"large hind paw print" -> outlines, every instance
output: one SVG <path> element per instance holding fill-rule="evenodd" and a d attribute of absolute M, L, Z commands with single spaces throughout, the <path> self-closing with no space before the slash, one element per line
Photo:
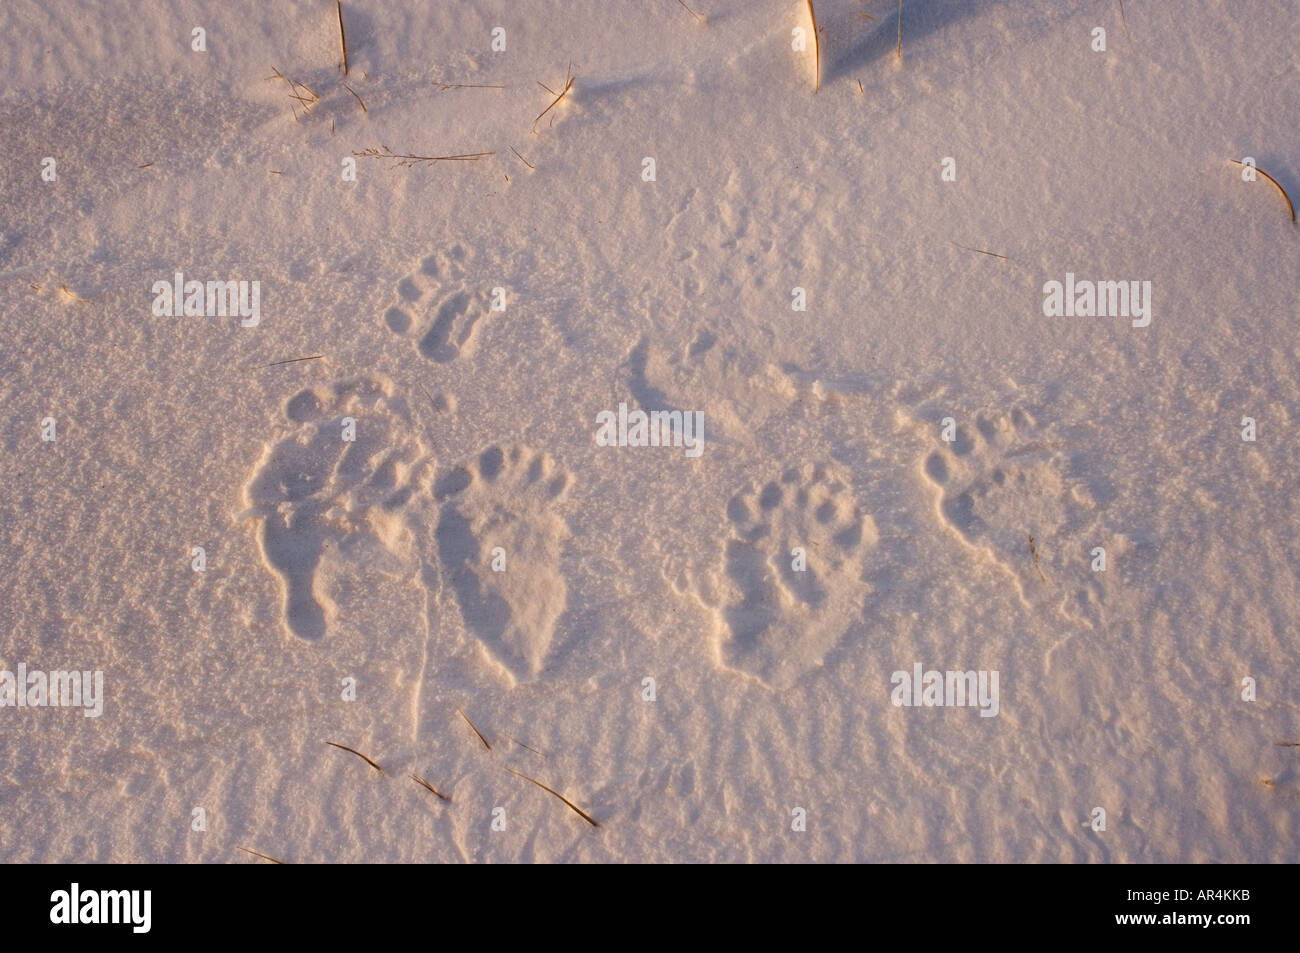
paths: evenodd
<path fill-rule="evenodd" d="M 1043 439 L 1030 413 L 1017 407 L 1007 412 L 976 414 L 972 426 L 957 424 L 951 442 L 942 442 L 922 461 L 922 473 L 936 492 L 938 517 L 960 539 L 992 560 L 1017 579 L 1022 597 L 1039 590 L 1060 570 L 1060 559 L 1068 529 L 1095 504 L 1086 486 L 1070 482 L 1062 442 Z M 1084 591 L 1084 602 L 1092 598 Z"/>
<path fill-rule="evenodd" d="M 283 597 L 283 621 L 289 633 L 307 640 L 320 639 L 337 609 L 321 580 L 322 561 L 334 558 L 364 562 L 372 568 L 398 575 L 410 570 L 412 554 L 402 512 L 431 462 L 413 437 L 403 400 L 393 395 L 390 383 L 377 378 L 357 377 L 303 390 L 286 402 L 283 413 L 296 429 L 266 447 L 245 488 L 245 516 L 263 520 L 258 537 L 265 563 L 280 581 Z"/>
<path fill-rule="evenodd" d="M 556 466 L 549 456 L 518 447 L 493 447 L 482 452 L 476 460 L 441 475 L 434 485 L 434 497 L 441 505 L 435 538 L 444 576 L 450 583 L 467 629 L 479 640 L 487 654 L 517 681 L 529 680 L 540 672 L 558 620 L 567 606 L 567 585 L 561 566 L 561 546 L 570 529 L 556 510 L 570 483 L 570 475 Z"/>
<path fill-rule="evenodd" d="M 733 497 L 726 510 L 733 534 L 724 547 L 724 594 L 716 606 L 719 656 L 725 665 L 748 674 L 775 688 L 787 688 L 806 672 L 818 666 L 850 628 L 859 623 L 868 590 L 862 578 L 866 559 L 878 538 L 873 520 L 855 501 L 843 477 L 825 465 L 789 469 L 777 480 L 749 488 Z"/>
<path fill-rule="evenodd" d="M 494 309 L 508 304 L 509 290 L 503 283 L 489 280 L 475 273 L 469 254 L 463 245 L 457 244 L 424 257 L 417 268 L 399 281 L 395 289 L 397 301 L 384 313 L 384 323 L 393 333 L 412 339 L 417 350 L 425 359 L 439 363 L 447 363 L 459 357 L 472 355 L 477 342 L 479 325 Z"/>

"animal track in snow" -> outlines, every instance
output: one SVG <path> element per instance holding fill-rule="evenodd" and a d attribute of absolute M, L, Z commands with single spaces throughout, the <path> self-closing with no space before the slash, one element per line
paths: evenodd
<path fill-rule="evenodd" d="M 818 401 L 783 370 L 721 340 L 717 333 L 702 327 L 688 344 L 672 349 L 653 344 L 648 336 L 642 336 L 628 353 L 623 365 L 630 393 L 642 410 L 708 408 L 708 425 L 714 439 L 748 439 L 772 416 L 792 410 L 797 412 Z"/>
<path fill-rule="evenodd" d="M 489 447 L 476 460 L 440 475 L 433 488 L 440 507 L 435 539 L 444 577 L 449 582 L 466 625 L 492 659 L 519 681 L 531 679 L 540 672 L 558 620 L 567 606 L 567 586 L 560 567 L 561 547 L 570 530 L 555 508 L 570 486 L 570 474 L 556 466 L 549 456 L 519 447 Z M 495 571 L 493 562 L 504 558 L 504 571 Z"/>
<path fill-rule="evenodd" d="M 1086 484 L 1069 480 L 1061 443 L 1039 439 L 1039 427 L 1028 412 L 1018 407 L 1006 412 L 976 414 L 973 427 L 957 424 L 952 442 L 943 442 L 923 459 L 921 470 L 936 494 L 939 519 L 970 547 L 982 551 L 1016 579 L 1022 598 L 1041 590 L 1063 571 L 1060 555 L 1070 528 L 1096 504 Z M 1094 580 L 1076 594 L 1085 604 L 1093 601 Z M 1029 536 L 1033 536 L 1040 563 L 1030 551 Z"/>
<path fill-rule="evenodd" d="M 725 665 L 747 673 L 776 688 L 787 688 L 806 672 L 821 665 L 827 654 L 860 619 L 867 593 L 863 575 L 865 563 L 878 538 L 873 519 L 855 501 L 843 476 L 825 464 L 787 469 L 779 479 L 744 490 L 732 498 L 726 510 L 733 532 L 724 549 L 725 596 L 714 600 L 719 657 Z M 806 554 L 806 569 L 797 570 L 792 550 L 799 546 Z"/>
<path fill-rule="evenodd" d="M 448 248 L 425 256 L 417 268 L 398 282 L 395 290 L 398 301 L 385 310 L 384 321 L 389 329 L 400 336 L 412 338 L 417 350 L 426 360 L 446 364 L 458 357 L 471 355 L 477 342 L 479 324 L 491 311 L 496 288 L 508 299 L 509 291 L 502 283 L 484 282 L 482 287 L 469 286 L 466 281 L 471 268 L 471 257 L 463 245 L 455 244 Z"/>
<path fill-rule="evenodd" d="M 390 382 L 364 375 L 302 390 L 285 403 L 284 414 L 296 428 L 265 448 L 244 491 L 246 509 L 242 516 L 263 519 L 259 539 L 264 561 L 282 583 L 284 624 L 291 634 L 307 640 L 320 639 L 336 609 L 320 579 L 321 560 L 336 557 L 360 562 L 393 575 L 404 575 L 413 563 L 402 511 L 431 461 L 412 434 L 404 401 L 393 394 Z M 354 440 L 344 439 L 348 417 L 354 424 Z"/>

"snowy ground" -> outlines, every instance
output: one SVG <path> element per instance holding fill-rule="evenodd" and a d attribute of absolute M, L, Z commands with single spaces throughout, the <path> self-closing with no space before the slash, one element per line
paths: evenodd
<path fill-rule="evenodd" d="M 906 0 L 900 29 L 893 0 L 818 0 L 820 91 L 803 0 L 693 0 L 618 0 L 343 3 L 350 66 L 344 79 L 334 2 L 9 2 L 0 8 L 0 124 L 11 147 L 0 169 L 0 522 L 0 670 L 102 670 L 104 714 L 0 706 L 0 860 L 255 862 L 240 845 L 288 861 L 1295 861 L 1300 787 L 1296 677 L 1298 231 L 1277 188 L 1229 161 L 1249 157 L 1300 199 L 1299 9 L 1292 2 L 1127 0 L 1073 0 Z M 893 705 L 891 673 L 924 669 L 999 672 L 999 710 Z M 599 445 L 597 414 L 627 409 L 703 412 L 704 449 Z M 1150 281 L 1151 318 L 1044 316 L 1045 282 Z M 258 280 L 261 318 L 155 315 L 154 282 Z M 492 156 L 404 167 L 352 153 L 387 147 L 400 154 Z M 555 789 L 600 822 L 594 827 L 508 768 Z M 354 747 L 383 766 L 382 774 L 326 740 Z"/>

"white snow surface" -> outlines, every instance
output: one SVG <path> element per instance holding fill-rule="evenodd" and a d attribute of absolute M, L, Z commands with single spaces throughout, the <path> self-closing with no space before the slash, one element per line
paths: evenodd
<path fill-rule="evenodd" d="M 1291 2 L 1127 0 L 1074 0 L 906 0 L 900 28 L 892 0 L 817 0 L 821 77 L 791 31 L 811 28 L 802 0 L 692 0 L 699 22 L 675 0 L 346 0 L 349 73 L 343 77 L 334 2 L 11 0 L 0 7 L 0 324 L 0 669 L 102 670 L 106 702 L 97 719 L 64 708 L 0 708 L 0 861 L 258 862 L 240 846 L 291 862 L 743 861 L 998 862 L 1295 862 L 1300 788 L 1296 683 L 1299 233 L 1277 188 L 1231 163 L 1248 157 L 1300 199 L 1300 8 Z M 1044 316 L 1044 284 L 1069 274 L 1083 280 L 1151 281 L 1151 318 Z M 891 673 L 924 669 L 998 671 L 1000 710 L 893 705 Z M 703 412 L 704 449 L 599 445 L 597 414 L 627 409 Z M 185 279 L 259 281 L 261 318 L 154 315 L 152 287 Z M 345 158 L 380 147 L 420 156 L 493 155 L 405 167 L 363 155 L 345 182 Z M 554 788 L 600 823 L 597 828 L 507 768 Z"/>

